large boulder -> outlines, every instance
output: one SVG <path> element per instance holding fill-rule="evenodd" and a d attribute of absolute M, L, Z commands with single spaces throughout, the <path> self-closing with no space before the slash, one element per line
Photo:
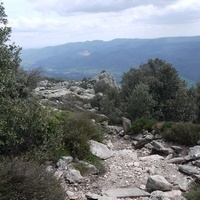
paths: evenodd
<path fill-rule="evenodd" d="M 112 151 L 108 149 L 106 145 L 103 144 L 93 140 L 91 140 L 89 141 L 90 147 L 90 149 L 92 153 L 93 154 L 100 158 L 101 159 L 105 160 L 106 159 L 110 158 L 112 155 Z"/>
<path fill-rule="evenodd" d="M 127 118 L 123 117 L 122 118 L 122 122 L 125 133 L 128 133 L 131 129 L 131 120 Z"/>
<path fill-rule="evenodd" d="M 168 182 L 165 178 L 159 175 L 151 175 L 153 176 L 149 176 L 147 182 L 146 187 L 148 192 L 152 192 L 157 190 L 164 191 L 168 191 L 172 190 L 173 186 L 173 185 Z"/>

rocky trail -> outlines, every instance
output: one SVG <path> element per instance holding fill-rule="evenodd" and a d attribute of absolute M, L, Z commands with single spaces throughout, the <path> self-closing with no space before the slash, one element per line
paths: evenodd
<path fill-rule="evenodd" d="M 194 179 L 191 175 L 199 173 L 199 171 L 195 173 L 191 172 L 182 173 L 179 168 L 180 166 L 179 159 L 185 156 L 188 157 L 187 154 L 189 150 L 182 151 L 182 157 L 175 157 L 175 161 L 171 157 L 173 155 L 161 156 L 157 154 L 151 154 L 153 146 L 149 143 L 140 149 L 135 149 L 132 140 L 122 137 L 115 133 L 107 136 L 107 145 L 112 153 L 112 156 L 109 155 L 107 159 L 102 160 L 107 172 L 102 175 L 97 175 L 91 174 L 81 177 L 79 181 L 72 183 L 66 182 L 66 177 L 62 179 L 63 174 L 61 178 L 63 181 L 63 185 L 67 191 L 68 199 L 87 200 L 85 199 L 104 200 L 114 200 L 118 199 L 125 200 L 130 200 L 134 199 L 141 200 L 184 200 L 182 193 L 187 191 L 189 183 Z M 192 168 L 191 170 L 200 170 L 196 167 L 194 167 L 189 164 L 188 166 Z M 173 162 L 178 162 L 178 164 L 173 163 Z M 150 182 L 150 177 L 153 179 Z"/>
<path fill-rule="evenodd" d="M 101 158 L 106 170 L 105 174 L 99 174 L 99 170 L 94 166 L 88 163 L 74 159 L 69 156 L 62 156 L 55 166 L 48 166 L 47 171 L 53 171 L 56 178 L 60 180 L 62 185 L 66 192 L 66 200 L 115 200 L 119 199 L 124 200 L 136 199 L 139 200 L 185 200 L 183 194 L 188 191 L 188 187 L 191 182 L 196 179 L 200 180 L 200 140 L 196 146 L 190 148 L 163 142 L 159 135 L 154 132 L 145 132 L 134 137 L 127 134 L 125 123 L 123 127 L 113 127 L 106 124 L 102 125 L 108 130 L 104 144 L 99 144 L 91 141 L 91 152 L 95 155 Z M 111 76 L 104 72 L 90 81 L 89 88 L 85 89 L 80 87 L 80 82 L 76 82 L 70 83 L 66 81 L 61 83 L 55 84 L 50 83 L 46 80 L 40 82 L 34 93 L 45 99 L 56 100 L 53 104 L 61 103 L 63 104 L 68 102 L 66 95 L 71 95 L 83 99 L 91 99 L 96 95 L 92 85 L 100 81 L 103 81 L 115 87 L 115 81 Z M 74 165 L 82 165 L 88 169 L 87 175 L 81 173 Z M 92 112 L 97 111 L 88 105 L 82 105 L 81 110 L 87 109 Z"/>

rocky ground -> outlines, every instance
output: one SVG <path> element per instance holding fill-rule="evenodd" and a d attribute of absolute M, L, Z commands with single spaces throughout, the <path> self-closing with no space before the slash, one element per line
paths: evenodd
<path fill-rule="evenodd" d="M 133 199 L 148 200 L 153 199 L 152 195 L 159 195 L 155 192 L 151 193 L 152 192 L 146 193 L 148 189 L 147 186 L 148 179 L 150 176 L 159 175 L 165 179 L 170 186 L 170 189 L 166 189 L 169 192 L 157 192 L 162 196 L 157 199 L 172 200 L 184 199 L 181 194 L 188 190 L 188 185 L 194 179 L 191 175 L 183 173 L 178 170 L 179 164 L 170 163 L 170 156 L 161 156 L 157 154 L 150 155 L 152 150 L 149 145 L 140 149 L 135 149 L 132 144 L 132 140 L 126 140 L 117 134 L 112 134 L 107 136 L 107 143 L 112 152 L 112 156 L 102 161 L 106 169 L 106 173 L 102 175 L 85 175 L 80 183 L 70 184 L 63 180 L 64 186 L 67 192 L 69 199 L 86 200 L 84 199 L 109 200 L 114 199 L 129 200 Z M 184 154 L 186 154 L 188 150 L 184 150 Z M 118 199 L 114 196 L 118 196 Z M 134 190 L 141 189 L 138 191 Z M 160 189 L 164 191 L 165 189 Z"/>
<path fill-rule="evenodd" d="M 90 174 L 82 176 L 79 171 L 75 170 L 73 166 L 74 161 L 72 157 L 62 157 L 58 162 L 56 168 L 52 166 L 47 167 L 49 171 L 53 170 L 57 178 L 61 181 L 62 185 L 66 191 L 66 199 L 71 199 L 84 200 L 88 199 L 99 200 L 114 200 L 118 199 L 125 200 L 135 199 L 142 200 L 184 200 L 183 193 L 187 192 L 189 184 L 192 180 L 199 179 L 200 165 L 200 146 L 196 146 L 190 149 L 172 144 L 163 142 L 160 137 L 153 132 L 151 133 L 145 132 L 139 135 L 134 138 L 129 135 L 124 134 L 127 128 L 125 125 L 123 127 L 110 127 L 106 125 L 106 128 L 111 130 L 107 136 L 104 145 L 94 146 L 93 153 L 96 154 L 100 149 L 99 157 L 103 157 L 102 162 L 106 169 L 105 173 L 100 175 L 95 167 L 84 163 L 90 170 Z M 103 80 L 111 85 L 115 85 L 114 79 L 104 72 L 90 81 L 89 88 L 85 89 L 81 88 L 79 83 L 72 83 L 66 82 L 55 84 L 50 83 L 47 81 L 41 81 L 34 93 L 41 96 L 45 99 L 58 98 L 69 94 L 77 96 L 83 99 L 90 99 L 94 97 L 95 93 L 92 87 L 93 82 L 97 82 Z"/>

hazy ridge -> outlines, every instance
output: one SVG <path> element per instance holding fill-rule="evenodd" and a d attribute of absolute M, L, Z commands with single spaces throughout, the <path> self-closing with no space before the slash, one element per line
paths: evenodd
<path fill-rule="evenodd" d="M 75 78 L 90 77 L 98 73 L 103 70 L 105 70 L 111 73 L 119 79 L 123 73 L 128 71 L 132 67 L 137 67 L 141 64 L 147 62 L 148 59 L 160 58 L 172 64 L 178 71 L 179 75 L 191 80 L 200 80 L 200 36 L 196 36 L 194 37 L 175 37 L 151 39 L 117 39 L 107 42 L 98 40 L 92 41 L 69 43 L 57 46 L 47 47 L 39 49 L 32 49 L 22 50 L 21 59 L 22 57 L 22 66 L 26 69 L 34 67 L 43 67 L 48 75 L 55 76 L 61 76 L 69 78 Z"/>

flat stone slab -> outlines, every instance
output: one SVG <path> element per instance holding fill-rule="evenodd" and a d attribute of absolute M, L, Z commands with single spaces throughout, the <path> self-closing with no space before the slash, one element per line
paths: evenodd
<path fill-rule="evenodd" d="M 138 188 L 117 188 L 115 189 L 110 189 L 104 192 L 104 195 L 106 195 L 110 197 L 123 198 L 130 198 L 145 197 L 149 197 L 150 195 L 151 194 Z"/>

